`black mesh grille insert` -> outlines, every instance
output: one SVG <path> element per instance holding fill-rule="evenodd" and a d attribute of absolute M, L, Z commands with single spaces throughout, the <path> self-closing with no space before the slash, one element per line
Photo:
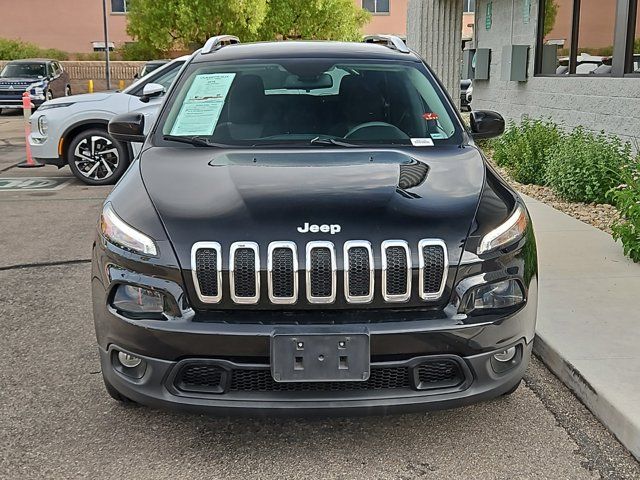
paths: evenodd
<path fill-rule="evenodd" d="M 424 294 L 436 294 L 440 289 L 442 283 L 444 272 L 444 251 L 442 246 L 438 245 L 427 245 L 423 247 L 424 266 L 423 275 Z"/>
<path fill-rule="evenodd" d="M 293 297 L 294 293 L 294 273 L 293 251 L 289 248 L 275 248 L 272 253 L 272 274 L 273 296 L 286 298 Z"/>
<path fill-rule="evenodd" d="M 387 270 L 386 273 L 386 293 L 389 295 L 402 295 L 407 293 L 407 254 L 405 248 L 398 246 L 391 246 L 386 249 Z"/>
<path fill-rule="evenodd" d="M 201 248 L 196 251 L 196 273 L 201 295 L 214 297 L 218 295 L 219 289 L 217 271 L 218 267 L 217 262 L 217 253 L 215 249 L 211 248 Z"/>
<path fill-rule="evenodd" d="M 329 392 L 363 390 L 379 390 L 386 389 L 411 388 L 408 367 L 388 367 L 386 368 L 372 368 L 369 379 L 364 382 L 313 382 L 279 383 L 274 381 L 269 370 L 233 370 L 230 391 L 255 392 L 320 392 L 325 391 Z"/>
<path fill-rule="evenodd" d="M 331 252 L 329 248 L 325 247 L 316 247 L 311 250 L 310 255 L 310 271 L 311 293 L 311 297 L 330 297 L 332 293 L 332 271 Z"/>
<path fill-rule="evenodd" d="M 419 384 L 418 389 L 448 388 L 460 385 L 464 382 L 465 378 L 460 366 L 456 361 L 450 360 L 436 360 L 421 364 L 417 367 Z"/>
<path fill-rule="evenodd" d="M 218 393 L 222 392 L 224 388 L 222 384 L 224 370 L 217 366 L 203 363 L 199 364 L 189 364 L 181 368 L 176 377 L 175 384 L 176 388 L 183 391 L 188 391 L 210 393 Z"/>
<path fill-rule="evenodd" d="M 252 297 L 256 296 L 256 285 L 255 256 L 255 250 L 248 248 L 240 248 L 235 251 L 234 264 L 234 292 L 236 297 Z"/>
<path fill-rule="evenodd" d="M 350 296 L 368 296 L 370 293 L 370 262 L 368 250 L 364 247 L 353 247 L 348 250 L 349 281 L 348 290 Z"/>

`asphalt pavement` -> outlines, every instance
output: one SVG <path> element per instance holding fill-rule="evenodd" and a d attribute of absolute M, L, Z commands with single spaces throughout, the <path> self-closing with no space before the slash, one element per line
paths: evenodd
<path fill-rule="evenodd" d="M 459 409 L 431 413 L 377 417 L 295 419 L 291 418 L 222 418 L 120 405 L 107 396 L 102 384 L 93 327 L 89 286 L 91 245 L 101 202 L 108 193 L 109 187 L 88 187 L 72 178 L 68 168 L 15 169 L 11 166 L 24 158 L 21 116 L 1 115 L 0 120 L 0 394 L 0 479 L 86 478 L 173 479 L 311 478 L 316 479 L 599 479 L 640 479 L 640 466 L 562 383 L 534 358 L 522 387 L 512 396 Z M 59 179 L 56 191 L 20 188 L 34 184 L 14 182 L 15 189 L 3 188 L 6 179 L 28 179 L 32 177 Z"/>

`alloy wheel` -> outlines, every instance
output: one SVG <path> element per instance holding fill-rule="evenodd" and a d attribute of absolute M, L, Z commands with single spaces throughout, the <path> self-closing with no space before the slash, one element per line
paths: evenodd
<path fill-rule="evenodd" d="M 120 161 L 120 157 L 117 149 L 111 140 L 105 137 L 96 135 L 92 135 L 79 142 L 74 151 L 74 162 L 79 172 L 86 177 L 95 180 L 103 180 L 111 176 L 118 166 Z"/>

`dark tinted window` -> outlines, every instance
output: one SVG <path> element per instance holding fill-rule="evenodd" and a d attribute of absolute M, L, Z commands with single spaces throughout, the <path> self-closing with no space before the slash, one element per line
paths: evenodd
<path fill-rule="evenodd" d="M 0 74 L 0 77 L 24 77 L 28 78 L 37 77 L 44 77 L 47 75 L 46 68 L 46 64 L 42 63 L 9 63 L 4 68 Z"/>
<path fill-rule="evenodd" d="M 420 144 L 452 141 L 459 132 L 458 125 L 444 99 L 432 80 L 415 66 L 420 64 L 333 62 L 322 59 L 291 59 L 277 63 L 223 65 L 214 63 L 192 67 L 170 101 L 170 110 L 161 121 L 163 133 L 167 135 L 192 136 L 205 136 L 216 142 L 237 145 L 284 144 L 307 144 L 314 139 L 343 141 L 352 144 Z"/>

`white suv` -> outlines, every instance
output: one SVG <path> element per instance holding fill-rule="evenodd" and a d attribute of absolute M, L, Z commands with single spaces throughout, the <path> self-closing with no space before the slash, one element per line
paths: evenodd
<path fill-rule="evenodd" d="M 140 148 L 140 144 L 125 145 L 114 140 L 107 131 L 108 123 L 115 115 L 141 109 L 148 111 L 158 109 L 164 93 L 170 87 L 182 66 L 190 56 L 183 56 L 164 65 L 120 92 L 106 92 L 78 95 L 54 99 L 46 102 L 31 116 L 31 132 L 29 142 L 34 158 L 45 163 L 55 165 L 60 168 L 68 164 L 75 176 L 89 185 L 101 185 L 114 183 L 123 173 Z"/>

